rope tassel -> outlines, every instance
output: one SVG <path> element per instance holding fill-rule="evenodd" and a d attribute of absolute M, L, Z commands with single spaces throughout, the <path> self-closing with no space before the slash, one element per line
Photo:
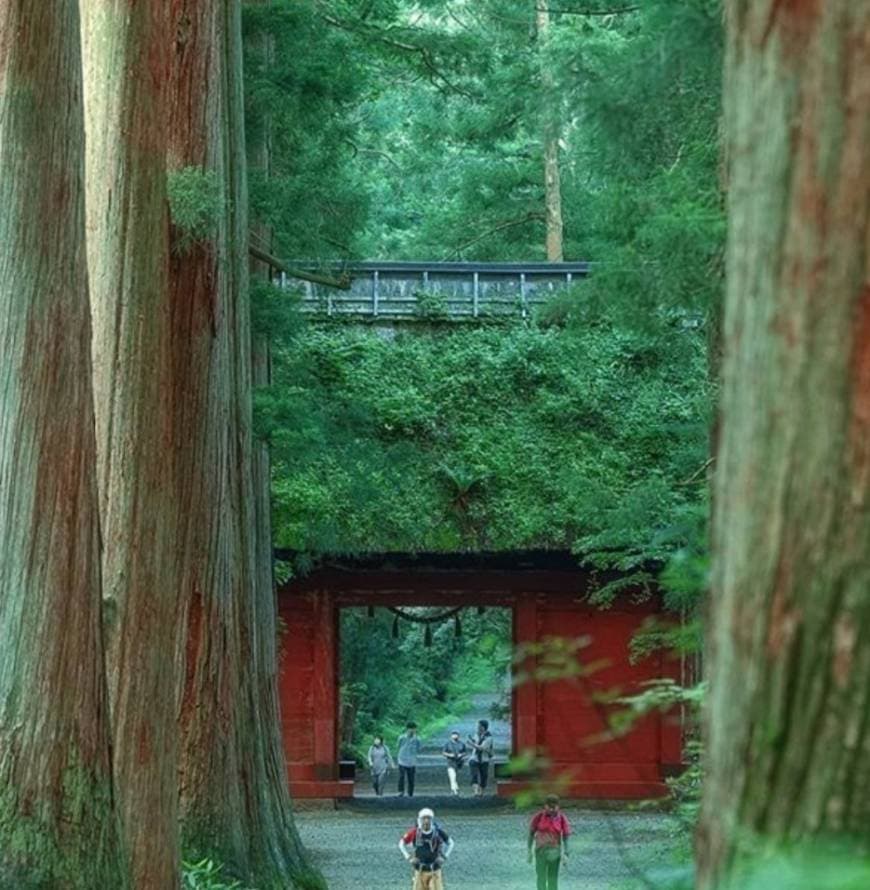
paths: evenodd
<path fill-rule="evenodd" d="M 457 638 L 461 637 L 462 633 L 462 627 L 460 618 L 458 614 L 456 615 L 455 621 L 454 636 Z"/>
<path fill-rule="evenodd" d="M 367 614 L 369 619 L 374 618 L 375 614 L 375 610 L 374 606 L 369 605 L 368 607 Z"/>
<path fill-rule="evenodd" d="M 398 639 L 400 634 L 399 623 L 399 617 L 400 616 L 396 615 L 392 627 L 392 639 Z"/>
<path fill-rule="evenodd" d="M 424 646 L 428 648 L 432 646 L 433 639 L 432 636 L 431 626 L 428 622 L 425 627 Z"/>

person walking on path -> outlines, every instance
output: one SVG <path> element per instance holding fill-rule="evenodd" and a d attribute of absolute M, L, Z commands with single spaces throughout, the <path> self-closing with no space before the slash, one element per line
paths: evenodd
<path fill-rule="evenodd" d="M 493 756 L 493 738 L 489 731 L 489 723 L 484 719 L 479 721 L 475 735 L 468 737 L 468 743 L 472 749 L 472 753 L 469 762 L 471 774 L 471 782 L 474 796 L 482 796 L 487 786 L 490 762 Z"/>
<path fill-rule="evenodd" d="M 389 748 L 384 744 L 382 735 L 375 735 L 371 746 L 368 751 L 367 759 L 371 774 L 372 783 L 376 796 L 382 797 L 389 770 L 394 764 Z"/>
<path fill-rule="evenodd" d="M 528 840 L 528 862 L 535 862 L 537 882 L 537 890 L 558 890 L 558 878 L 561 865 L 568 860 L 567 840 L 571 833 L 570 823 L 560 810 L 558 795 L 548 795 L 543 809 L 534 815 L 530 824 Z"/>
<path fill-rule="evenodd" d="M 444 890 L 442 868 L 453 849 L 454 842 L 442 828 L 435 822 L 434 813 L 430 808 L 424 808 L 419 811 L 416 826 L 408 831 L 399 839 L 399 849 L 406 860 L 410 862 L 414 870 L 412 890 Z"/>
<path fill-rule="evenodd" d="M 457 777 L 458 770 L 463 766 L 466 756 L 468 750 L 464 742 L 461 741 L 459 731 L 454 730 L 445 744 L 442 753 L 446 760 L 448 778 L 451 791 L 454 796 L 459 796 L 459 787 Z"/>
<path fill-rule="evenodd" d="M 421 749 L 421 742 L 417 734 L 417 727 L 415 723 L 409 722 L 406 727 L 406 731 L 399 737 L 397 747 L 397 759 L 399 773 L 398 786 L 398 793 L 400 797 L 405 796 L 405 787 L 407 781 L 408 796 L 413 797 L 414 793 L 417 759 Z"/>

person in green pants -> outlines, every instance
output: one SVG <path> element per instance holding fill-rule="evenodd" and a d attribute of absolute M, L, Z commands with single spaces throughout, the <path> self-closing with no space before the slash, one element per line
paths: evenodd
<path fill-rule="evenodd" d="M 546 799 L 544 809 L 535 814 L 531 820 L 528 839 L 528 862 L 535 861 L 537 880 L 537 890 L 558 890 L 559 871 L 563 861 L 567 861 L 568 855 L 567 840 L 571 832 L 569 821 L 560 810 L 558 795 L 549 795 Z"/>

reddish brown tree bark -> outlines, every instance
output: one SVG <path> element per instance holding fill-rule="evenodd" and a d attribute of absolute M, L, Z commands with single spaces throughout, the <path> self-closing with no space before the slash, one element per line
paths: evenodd
<path fill-rule="evenodd" d="M 171 670 L 175 648 L 177 584 L 174 558 L 178 508 L 173 485 L 168 247 L 169 226 L 165 167 L 166 147 L 165 110 L 171 40 L 166 3 L 131 3 L 127 0 L 82 0 L 86 112 L 88 241 L 93 329 L 93 354 L 100 508 L 104 540 L 103 594 L 114 757 L 114 774 L 126 848 L 130 853 L 134 887 L 161 890 L 178 886 L 181 856 L 178 836 L 177 742 L 174 676 Z"/>
<path fill-rule="evenodd" d="M 100 554 L 84 209 L 84 134 L 78 4 L 74 0 L 10 1 L 0 4 L 0 403 L 0 886 L 19 888 L 63 888 L 126 887 L 112 792 L 108 708 L 100 617 Z"/>
<path fill-rule="evenodd" d="M 174 8 L 175 51 L 172 66 L 173 100 L 168 126 L 170 169 L 193 166 L 214 172 L 223 188 L 223 204 L 210 237 L 172 259 L 173 329 L 172 358 L 176 392 L 176 428 L 186 432 L 174 445 L 182 468 L 179 493 L 185 522 L 180 538 L 183 605 L 181 616 L 187 644 L 178 654 L 183 676 L 180 706 L 183 835 L 187 848 L 214 856 L 248 881 L 262 888 L 293 886 L 293 876 L 303 868 L 287 808 L 283 759 L 276 758 L 277 714 L 272 697 L 275 637 L 271 582 L 265 591 L 258 587 L 256 515 L 253 478 L 251 336 L 248 285 L 248 239 L 239 6 L 234 0 L 177 3 Z"/>
<path fill-rule="evenodd" d="M 729 134 L 730 183 L 721 427 L 714 505 L 712 618 L 708 646 L 711 686 L 708 777 L 698 842 L 698 887 L 717 887 L 755 842 L 799 841 L 816 835 L 866 832 L 870 812 L 870 414 L 870 3 L 847 0 L 730 0 L 725 110 Z"/>

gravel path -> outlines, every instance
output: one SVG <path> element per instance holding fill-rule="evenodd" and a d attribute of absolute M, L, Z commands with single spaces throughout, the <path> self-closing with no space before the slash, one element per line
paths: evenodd
<path fill-rule="evenodd" d="M 645 885 L 643 878 L 650 876 L 660 885 L 654 871 L 667 868 L 673 863 L 676 823 L 666 815 L 614 813 L 567 808 L 566 812 L 574 828 L 571 858 L 560 882 L 560 890 L 641 890 Z M 413 824 L 413 813 L 401 812 L 366 814 L 340 810 L 298 811 L 297 821 L 302 838 L 332 890 L 408 890 L 410 873 L 397 848 L 398 837 Z M 533 890 L 535 883 L 533 867 L 527 864 L 524 850 L 529 815 L 503 811 L 482 813 L 449 813 L 439 822 L 455 839 L 456 847 L 445 873 L 445 886 L 451 890 Z"/>

